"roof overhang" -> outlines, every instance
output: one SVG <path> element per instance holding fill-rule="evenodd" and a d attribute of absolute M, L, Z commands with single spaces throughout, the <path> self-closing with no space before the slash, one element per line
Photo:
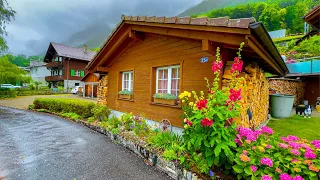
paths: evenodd
<path fill-rule="evenodd" d="M 309 24 L 316 28 L 316 29 L 320 29 L 320 4 L 316 6 L 304 16 L 304 20 Z"/>
<path fill-rule="evenodd" d="M 122 20 L 113 32 L 104 43 L 100 50 L 86 68 L 91 72 L 107 72 L 112 64 L 113 59 L 121 54 L 122 51 L 126 49 L 131 42 L 144 40 L 144 33 L 150 33 L 184 38 L 201 40 L 203 43 L 210 42 L 217 45 L 224 44 L 234 46 L 238 46 L 243 42 L 260 56 L 271 67 L 270 72 L 280 75 L 284 75 L 288 71 L 280 55 L 267 32 L 261 23 L 253 23 L 254 19 L 250 18 L 234 20 L 230 20 L 225 17 L 211 19 L 205 18 L 185 19 L 187 18 L 142 17 L 122 16 Z"/>

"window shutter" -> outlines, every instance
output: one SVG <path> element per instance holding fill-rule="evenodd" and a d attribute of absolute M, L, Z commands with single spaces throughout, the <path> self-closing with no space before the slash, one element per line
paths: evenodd
<path fill-rule="evenodd" d="M 80 76 L 83 77 L 84 77 L 84 71 L 81 71 Z"/>
<path fill-rule="evenodd" d="M 71 76 L 75 76 L 75 70 L 72 70 L 71 68 Z"/>

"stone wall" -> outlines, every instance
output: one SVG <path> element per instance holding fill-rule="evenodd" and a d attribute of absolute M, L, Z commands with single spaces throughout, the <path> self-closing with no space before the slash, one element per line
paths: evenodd
<path fill-rule="evenodd" d="M 107 105 L 107 101 L 108 89 L 108 75 L 105 75 L 105 76 L 100 79 L 102 80 L 99 80 L 98 93 L 97 92 L 98 96 L 97 104 L 102 104 Z"/>

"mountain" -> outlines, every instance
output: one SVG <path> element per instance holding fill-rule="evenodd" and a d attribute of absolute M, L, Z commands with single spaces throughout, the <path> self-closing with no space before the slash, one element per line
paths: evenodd
<path fill-rule="evenodd" d="M 63 44 L 69 45 L 75 47 L 79 47 L 84 45 L 82 44 L 86 44 L 89 48 L 93 48 L 100 47 L 106 39 L 111 32 L 112 31 L 112 27 L 111 29 L 108 24 L 100 24 L 100 23 L 91 26 L 79 32 L 77 32 L 75 33 L 62 43 Z"/>
<path fill-rule="evenodd" d="M 257 2 L 264 2 L 267 0 L 203 0 L 203 1 L 196 5 L 189 8 L 177 16 L 183 17 L 184 16 L 189 16 L 196 15 L 207 12 L 208 11 L 226 7 L 230 6 L 234 6 L 242 4 L 252 3 Z"/>

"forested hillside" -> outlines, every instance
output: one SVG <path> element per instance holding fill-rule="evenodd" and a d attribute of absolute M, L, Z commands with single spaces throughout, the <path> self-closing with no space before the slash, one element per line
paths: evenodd
<path fill-rule="evenodd" d="M 270 0 L 266 2 L 258 2 L 245 4 L 217 9 L 198 15 L 198 17 L 205 16 L 212 17 L 219 17 L 228 16 L 231 18 L 239 18 L 254 17 L 258 21 L 262 22 L 269 32 L 270 31 L 282 29 L 286 28 L 288 33 L 298 33 L 303 32 L 304 22 L 302 18 L 311 8 L 320 3 L 320 0 Z"/>
<path fill-rule="evenodd" d="M 36 60 L 43 61 L 43 57 L 37 56 L 29 56 L 29 57 L 23 54 L 18 54 L 20 55 L 15 56 L 11 54 L 6 54 L 8 55 L 5 55 L 9 61 L 13 64 L 18 65 L 16 66 L 27 67 L 30 65 L 30 61 L 32 60 Z"/>

